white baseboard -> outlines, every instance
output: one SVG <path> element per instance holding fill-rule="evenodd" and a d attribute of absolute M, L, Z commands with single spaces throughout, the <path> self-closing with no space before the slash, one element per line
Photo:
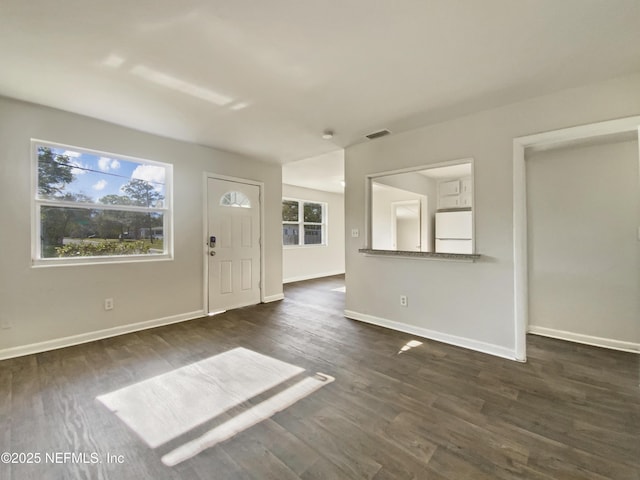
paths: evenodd
<path fill-rule="evenodd" d="M 283 293 L 280 293 L 278 294 L 267 296 L 264 297 L 263 303 L 268 303 L 282 300 L 285 298 Z"/>
<path fill-rule="evenodd" d="M 529 325 L 528 332 L 534 334 L 573 342 L 617 350 L 634 353 L 640 353 L 640 343 L 629 342 L 607 338 L 591 336 L 577 333 L 553 329 L 551 328 Z"/>
<path fill-rule="evenodd" d="M 423 328 L 408 324 L 382 318 L 349 310 L 345 310 L 344 315 L 348 318 L 407 333 L 453 345 L 473 350 L 508 359 L 517 361 L 515 350 L 496 345 L 478 341 L 471 339 L 448 334 Z"/>
<path fill-rule="evenodd" d="M 283 284 L 289 283 L 326 277 L 330 276 L 346 274 L 344 270 L 340 271 L 334 271 L 330 272 L 318 273 L 306 275 L 293 277 L 289 277 L 283 280 Z"/>
<path fill-rule="evenodd" d="M 146 321 L 104 329 L 92 332 L 54 339 L 22 346 L 8 348 L 0 350 L 0 360 L 33 354 L 80 344 L 102 339 L 157 327 L 185 321 L 200 318 L 207 314 L 202 310 Z"/>

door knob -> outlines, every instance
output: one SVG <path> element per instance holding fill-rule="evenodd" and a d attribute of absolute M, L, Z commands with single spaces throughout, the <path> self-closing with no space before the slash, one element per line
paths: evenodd
<path fill-rule="evenodd" d="M 209 255 L 210 254 L 211 257 L 212 255 L 212 257 L 216 255 L 216 252 L 214 251 L 210 251 Z"/>

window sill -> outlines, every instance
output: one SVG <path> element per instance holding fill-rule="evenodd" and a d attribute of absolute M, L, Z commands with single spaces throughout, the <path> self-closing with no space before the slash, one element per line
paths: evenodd
<path fill-rule="evenodd" d="M 283 249 L 300 249 L 311 248 L 326 247 L 329 245 L 325 244 L 313 244 L 309 245 L 283 245 Z"/>
<path fill-rule="evenodd" d="M 459 254 L 449 253 L 427 252 L 405 251 L 386 250 L 368 249 L 359 249 L 358 252 L 367 256 L 381 256 L 401 258 L 410 258 L 425 259 L 464 262 L 474 262 L 480 258 L 481 254 Z"/>
<path fill-rule="evenodd" d="M 132 263 L 141 263 L 163 261 L 169 261 L 173 260 L 173 256 L 169 254 L 158 254 L 156 255 L 136 255 L 117 257 L 81 257 L 61 258 L 39 259 L 32 259 L 32 268 L 65 267 L 74 266 L 97 265 L 113 264 Z"/>

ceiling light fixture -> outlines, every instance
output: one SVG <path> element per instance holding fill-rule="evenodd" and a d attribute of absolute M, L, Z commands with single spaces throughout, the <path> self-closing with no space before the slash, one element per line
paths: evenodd
<path fill-rule="evenodd" d="M 323 132 L 322 137 L 323 139 L 328 140 L 334 137 L 334 133 L 332 130 L 328 129 Z"/>

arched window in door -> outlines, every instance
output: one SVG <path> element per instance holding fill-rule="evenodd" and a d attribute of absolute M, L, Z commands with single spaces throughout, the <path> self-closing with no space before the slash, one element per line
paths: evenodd
<path fill-rule="evenodd" d="M 236 191 L 226 192 L 221 198 L 220 201 L 220 206 L 247 208 L 251 208 L 251 202 L 247 196 L 244 193 Z"/>

